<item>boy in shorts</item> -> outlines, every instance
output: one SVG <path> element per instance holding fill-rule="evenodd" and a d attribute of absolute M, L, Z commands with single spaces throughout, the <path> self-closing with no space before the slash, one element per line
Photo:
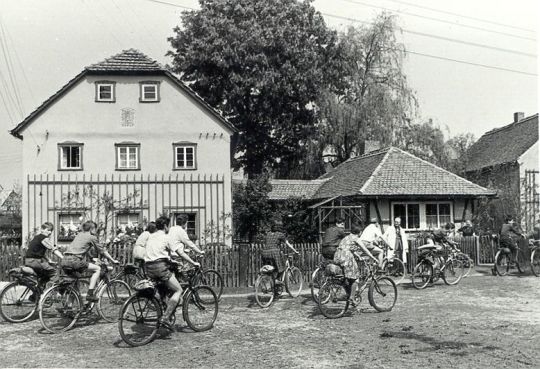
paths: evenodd
<path fill-rule="evenodd" d="M 95 233 L 97 226 L 95 222 L 91 221 L 86 221 L 82 226 L 82 232 L 78 233 L 65 252 L 61 264 L 62 268 L 70 268 L 77 272 L 81 273 L 87 270 L 92 272 L 89 284 L 89 288 L 86 299 L 89 303 L 97 301 L 94 291 L 100 279 L 101 267 L 93 263 L 89 263 L 87 259 L 92 249 L 97 249 L 98 253 L 104 256 L 110 261 L 115 264 L 120 264 L 117 260 L 113 259 L 104 247 L 99 243 Z"/>

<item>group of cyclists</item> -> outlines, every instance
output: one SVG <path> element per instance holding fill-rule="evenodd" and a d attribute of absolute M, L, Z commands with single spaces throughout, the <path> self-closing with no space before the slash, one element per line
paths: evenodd
<path fill-rule="evenodd" d="M 186 230 L 187 216 L 182 214 L 176 217 L 176 225 L 171 226 L 169 217 L 161 216 L 148 224 L 146 230 L 138 237 L 133 249 L 134 262 L 144 269 L 147 277 L 155 281 L 164 283 L 172 294 L 168 301 L 167 309 L 163 315 L 160 323 L 168 329 L 173 329 L 173 319 L 172 315 L 177 305 L 182 303 L 182 286 L 171 269 L 172 258 L 180 258 L 180 270 L 185 271 L 201 265 L 189 256 L 188 251 L 201 255 L 205 254 L 190 238 Z M 56 247 L 51 239 L 51 235 L 54 230 L 54 225 L 48 221 L 42 224 L 39 231 L 29 242 L 25 256 L 24 265 L 33 269 L 37 276 L 39 284 L 43 286 L 56 275 L 57 269 L 47 255 L 49 250 L 60 259 L 60 267 L 66 274 L 75 273 L 83 274 L 87 272 L 91 273 L 86 300 L 89 304 L 98 300 L 94 291 L 100 280 L 101 268 L 99 260 L 100 256 L 115 264 L 120 264 L 108 252 L 105 244 L 99 242 L 97 235 L 98 231 L 97 225 L 94 221 L 88 220 L 81 225 L 81 230 L 67 247 L 63 253 Z M 28 300 L 34 302 L 37 296 L 31 295 Z"/>

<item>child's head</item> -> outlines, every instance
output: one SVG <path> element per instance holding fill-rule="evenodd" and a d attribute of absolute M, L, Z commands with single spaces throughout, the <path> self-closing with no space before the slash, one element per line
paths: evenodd
<path fill-rule="evenodd" d="M 150 222 L 147 224 L 146 231 L 149 231 L 147 232 L 152 233 L 156 232 L 157 228 L 156 227 L 156 223 L 154 222 Z"/>
<path fill-rule="evenodd" d="M 186 224 L 188 220 L 188 218 L 185 214 L 181 214 L 176 217 L 176 224 L 182 227 L 184 227 Z"/>
<path fill-rule="evenodd" d="M 156 229 L 159 230 L 167 231 L 169 226 L 170 220 L 169 218 L 165 216 L 162 216 L 155 220 Z"/>
<path fill-rule="evenodd" d="M 82 224 L 82 228 L 83 232 L 88 232 L 92 233 L 93 232 L 97 229 L 97 225 L 94 221 L 88 220 Z"/>
<path fill-rule="evenodd" d="M 351 227 L 351 234 L 358 235 L 362 232 L 362 228 L 359 224 L 355 223 L 353 223 Z"/>
<path fill-rule="evenodd" d="M 41 233 L 46 234 L 47 236 L 51 234 L 53 232 L 54 228 L 53 224 L 50 222 L 46 222 L 41 225 Z"/>

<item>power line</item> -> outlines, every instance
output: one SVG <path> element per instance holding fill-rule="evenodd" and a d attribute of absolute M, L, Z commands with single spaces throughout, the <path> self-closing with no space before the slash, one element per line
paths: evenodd
<path fill-rule="evenodd" d="M 147 1 L 162 4 L 171 6 L 185 9 L 192 10 L 197 10 L 196 8 L 185 6 L 180 5 L 163 1 L 155 0 L 144 0 Z"/>
<path fill-rule="evenodd" d="M 374 5 L 369 4 L 358 1 L 352 0 L 340 0 L 342 1 L 355 4 L 378 9 L 384 10 L 389 12 L 401 14 L 420 18 L 453 25 L 461 27 L 479 30 L 507 36 L 532 41 L 536 41 L 536 39 L 505 32 L 493 30 L 481 27 L 469 25 L 462 24 L 457 22 L 445 20 L 440 18 L 425 16 L 414 13 L 396 10 L 390 9 L 385 7 Z"/>
<path fill-rule="evenodd" d="M 456 16 L 481 22 L 483 22 L 500 26 L 512 28 L 516 29 L 535 33 L 536 31 L 532 29 L 525 28 L 503 23 L 498 22 L 490 20 L 483 18 L 473 17 L 468 15 L 457 13 L 452 12 L 440 9 L 433 8 L 404 1 L 396 0 L 386 0 L 388 1 L 400 4 L 402 4 L 418 8 L 449 15 Z"/>
<path fill-rule="evenodd" d="M 419 55 L 431 58 L 449 61 L 476 66 L 492 69 L 500 70 L 505 71 L 522 74 L 526 75 L 537 76 L 537 74 L 535 73 L 526 72 L 518 70 L 501 67 L 494 66 L 477 63 L 460 60 L 449 58 L 433 55 L 416 52 L 408 50 L 405 50 L 405 52 L 410 54 Z"/>
<path fill-rule="evenodd" d="M 502 48 L 484 44 L 476 43 L 468 41 L 452 38 L 436 35 L 400 28 L 402 32 L 431 38 L 438 39 L 450 42 L 458 43 L 476 47 L 484 48 L 504 52 L 535 58 L 538 56 L 536 54 L 528 53 L 517 50 Z M 371 25 L 375 24 L 373 22 L 365 21 L 354 18 L 347 17 L 326 13 L 321 13 L 321 14 L 334 18 Z"/>
<path fill-rule="evenodd" d="M 19 94 L 18 84 L 16 78 L 13 68 L 11 58 L 8 52 L 8 46 L 7 41 L 4 30 L 2 19 L 0 17 L 0 46 L 2 49 L 5 62 L 9 78 L 12 88 L 13 92 L 14 100 L 19 109 L 20 113 L 24 116 L 24 109 L 21 98 Z M 6 85 L 7 88 L 7 82 Z"/>

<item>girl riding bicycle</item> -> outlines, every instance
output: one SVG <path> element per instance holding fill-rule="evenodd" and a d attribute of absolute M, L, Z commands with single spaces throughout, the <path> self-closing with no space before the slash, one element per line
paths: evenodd
<path fill-rule="evenodd" d="M 279 279 L 280 275 L 285 269 L 285 263 L 280 248 L 284 244 L 295 253 L 298 254 L 298 251 L 291 245 L 282 229 L 280 224 L 273 224 L 271 227 L 271 231 L 267 233 L 264 246 L 261 253 L 263 265 L 270 265 L 274 267 L 273 275 L 277 285 L 281 283 Z"/>

